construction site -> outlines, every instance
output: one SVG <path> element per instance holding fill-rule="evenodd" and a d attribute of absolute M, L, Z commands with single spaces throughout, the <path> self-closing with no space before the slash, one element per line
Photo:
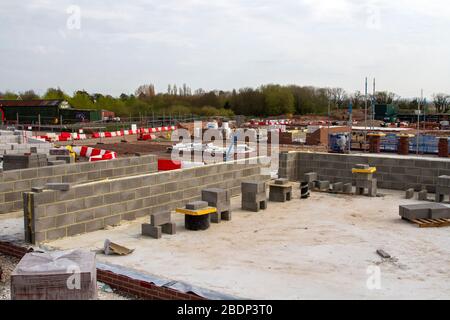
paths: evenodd
<path fill-rule="evenodd" d="M 110 132 L 80 129 L 76 132 L 51 132 L 5 128 L 0 131 L 2 170 L 0 177 L 0 299 L 24 300 L 83 299 L 225 300 L 244 299 L 278 300 L 335 299 L 448 299 L 448 266 L 450 262 L 450 205 L 450 174 L 449 145 L 446 130 L 438 128 L 424 132 L 417 139 L 414 124 L 401 127 L 379 127 L 372 124 L 333 124 L 324 119 L 280 120 L 251 119 L 163 123 L 158 127 L 145 127 L 136 123 L 128 129 Z M 78 288 L 67 285 L 74 272 L 80 276 Z"/>

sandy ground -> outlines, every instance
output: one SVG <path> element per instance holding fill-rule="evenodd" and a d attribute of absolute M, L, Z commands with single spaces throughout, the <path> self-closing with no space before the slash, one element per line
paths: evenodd
<path fill-rule="evenodd" d="M 167 279 L 182 281 L 201 287 L 244 298 L 261 299 L 443 299 L 450 298 L 450 228 L 419 229 L 414 225 L 398 218 L 398 205 L 417 203 L 413 200 L 405 200 L 403 192 L 387 191 L 385 197 L 372 198 L 314 193 L 309 200 L 298 200 L 299 193 L 296 189 L 293 201 L 283 204 L 269 203 L 269 210 L 258 213 L 240 211 L 240 198 L 232 198 L 233 221 L 214 225 L 204 233 L 184 230 L 183 216 L 173 215 L 178 225 L 176 236 L 165 235 L 159 240 L 142 237 L 140 233 L 140 224 L 148 219 L 143 219 L 114 228 L 52 242 L 47 246 L 63 249 L 81 247 L 92 250 L 101 248 L 105 238 L 137 250 L 129 256 L 117 257 L 98 255 L 99 260 L 131 268 Z M 368 288 L 367 282 L 379 267 L 381 289 Z M 393 259 L 383 259 L 375 253 L 377 249 L 382 249 L 392 255 Z"/>

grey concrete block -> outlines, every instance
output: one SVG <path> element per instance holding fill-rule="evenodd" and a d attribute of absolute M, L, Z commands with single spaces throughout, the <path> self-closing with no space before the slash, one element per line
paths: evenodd
<path fill-rule="evenodd" d="M 267 198 L 266 193 L 264 192 L 260 193 L 242 193 L 242 201 L 247 202 L 256 202 L 265 201 Z"/>
<path fill-rule="evenodd" d="M 338 182 L 331 185 L 331 187 L 333 192 L 343 192 L 343 190 L 344 184 L 342 182 Z"/>
<path fill-rule="evenodd" d="M 45 186 L 46 189 L 54 190 L 65 191 L 69 191 L 71 185 L 68 183 L 47 183 Z"/>
<path fill-rule="evenodd" d="M 202 192 L 202 200 L 208 202 L 209 204 L 214 203 L 214 204 L 221 203 L 228 203 L 230 199 L 229 193 L 227 190 L 218 188 L 212 188 L 208 189 L 203 189 Z"/>
<path fill-rule="evenodd" d="M 421 190 L 418 194 L 418 200 L 421 201 L 427 201 L 428 199 L 428 191 L 426 190 Z"/>
<path fill-rule="evenodd" d="M 229 211 L 222 211 L 221 214 L 221 220 L 227 221 L 231 221 L 232 217 L 232 213 L 231 210 L 227 210 Z"/>
<path fill-rule="evenodd" d="M 449 207 L 445 207 L 437 208 L 432 207 L 431 209 L 430 207 L 430 215 L 431 219 L 450 219 L 450 209 Z"/>
<path fill-rule="evenodd" d="M 261 193 L 266 191 L 266 184 L 265 182 L 261 182 L 245 181 L 241 183 L 241 189 L 242 193 Z"/>
<path fill-rule="evenodd" d="M 438 215 L 446 211 L 450 211 L 450 209 L 442 204 L 434 203 L 427 203 L 425 204 L 409 205 L 405 205 L 399 206 L 399 213 L 401 217 L 411 220 L 422 219 L 428 219 L 432 218 L 432 210 Z"/>
<path fill-rule="evenodd" d="M 171 212 L 167 211 L 166 212 L 162 212 L 156 213 L 150 215 L 150 222 L 152 226 L 160 226 L 171 222 Z"/>
<path fill-rule="evenodd" d="M 287 179 L 276 179 L 274 183 L 278 185 L 285 185 L 289 184 L 289 180 Z"/>
<path fill-rule="evenodd" d="M 344 184 L 343 188 L 343 192 L 347 194 L 351 194 L 353 191 L 353 187 L 351 183 L 347 183 L 345 184 Z"/>
<path fill-rule="evenodd" d="M 167 223 L 161 226 L 162 228 L 162 233 L 171 235 L 175 235 L 176 233 L 176 223 L 172 222 L 168 223 Z"/>
<path fill-rule="evenodd" d="M 449 187 L 450 187 L 450 176 L 443 175 L 438 177 L 438 186 Z"/>
<path fill-rule="evenodd" d="M 149 224 L 142 224 L 142 235 L 151 237 L 156 239 L 160 239 L 162 236 L 162 227 L 160 226 L 156 226 L 156 227 Z"/>
<path fill-rule="evenodd" d="M 354 167 L 354 169 L 366 170 L 370 169 L 370 165 L 366 164 L 356 164 Z"/>
<path fill-rule="evenodd" d="M 319 181 L 317 185 L 319 190 L 324 191 L 328 191 L 330 188 L 330 182 L 328 181 Z"/>
<path fill-rule="evenodd" d="M 318 174 L 315 172 L 311 172 L 309 173 L 305 173 L 303 177 L 303 181 L 306 182 L 313 182 L 318 180 Z"/>
<path fill-rule="evenodd" d="M 197 210 L 202 209 L 208 207 L 208 203 L 205 201 L 196 201 L 189 203 L 186 205 L 186 209 L 191 210 Z"/>
<path fill-rule="evenodd" d="M 407 189 L 405 193 L 405 197 L 406 199 L 410 199 L 414 198 L 415 190 L 413 189 L 409 189 L 408 190 Z"/>

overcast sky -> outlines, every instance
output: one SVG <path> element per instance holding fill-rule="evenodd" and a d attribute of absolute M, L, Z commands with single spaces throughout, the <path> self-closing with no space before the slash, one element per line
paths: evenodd
<path fill-rule="evenodd" d="M 349 91 L 364 90 L 364 76 L 377 77 L 377 89 L 394 91 L 403 97 L 419 96 L 422 87 L 428 97 L 435 92 L 450 92 L 450 0 L 175 0 L 24 0 L 20 1 L 0 0 L 0 91 L 34 89 L 42 94 L 46 88 L 58 86 L 70 93 L 78 89 L 116 95 L 133 92 L 140 84 L 154 83 L 158 91 L 166 91 L 169 83 L 180 85 L 186 83 L 194 89 L 230 89 L 271 83 L 342 87 Z"/>

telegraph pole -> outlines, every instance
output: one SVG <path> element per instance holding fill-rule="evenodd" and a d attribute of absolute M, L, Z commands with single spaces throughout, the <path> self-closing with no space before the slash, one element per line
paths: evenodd
<path fill-rule="evenodd" d="M 367 118 L 368 112 L 368 79 L 366 76 L 365 81 L 365 123 L 364 140 L 364 151 L 365 151 L 367 144 L 367 126 L 368 116 Z"/>

